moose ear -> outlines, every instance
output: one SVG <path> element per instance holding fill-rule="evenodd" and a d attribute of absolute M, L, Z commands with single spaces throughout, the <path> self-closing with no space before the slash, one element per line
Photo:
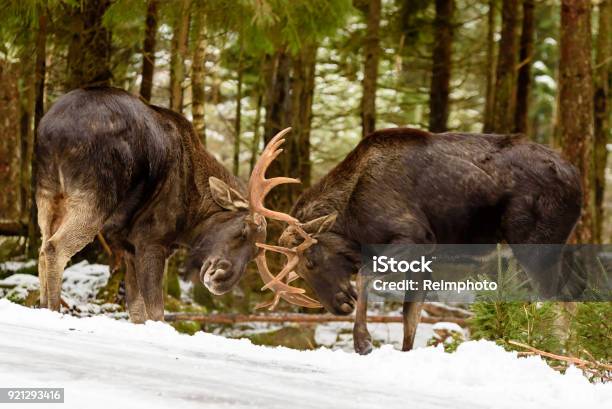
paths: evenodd
<path fill-rule="evenodd" d="M 334 212 L 328 215 L 323 216 L 305 223 L 301 226 L 304 230 L 306 232 L 312 235 L 320 234 L 327 231 L 331 229 L 335 222 L 339 213 Z"/>
<path fill-rule="evenodd" d="M 213 200 L 221 207 L 228 210 L 235 211 L 242 209 L 247 209 L 249 208 L 247 200 L 237 191 L 229 186 L 221 180 L 215 177 L 209 177 L 209 184 Z"/>

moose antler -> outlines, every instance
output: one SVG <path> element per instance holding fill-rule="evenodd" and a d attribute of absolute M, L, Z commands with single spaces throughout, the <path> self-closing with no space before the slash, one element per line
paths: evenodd
<path fill-rule="evenodd" d="M 297 274 L 293 271 L 297 265 L 301 254 L 317 241 L 301 228 L 298 220 L 288 214 L 267 209 L 264 204 L 265 197 L 274 187 L 286 183 L 301 183 L 298 179 L 285 177 L 265 178 L 266 170 L 278 155 L 284 150 L 279 147 L 285 142 L 284 137 L 292 128 L 286 128 L 278 133 L 266 146 L 253 170 L 248 184 L 249 198 L 249 203 L 252 213 L 272 219 L 286 222 L 294 227 L 304 239 L 300 245 L 290 248 L 269 245 L 262 243 L 256 243 L 260 250 L 255 260 L 261 277 L 265 284 L 262 290 L 269 289 L 275 293 L 274 299 L 270 302 L 260 304 L 255 308 L 269 307 L 270 311 L 274 309 L 281 298 L 293 304 L 310 308 L 317 308 L 322 307 L 317 301 L 305 295 L 305 290 L 288 284 L 297 278 Z M 277 252 L 283 254 L 287 257 L 287 262 L 278 275 L 274 276 L 267 265 L 266 250 Z"/>

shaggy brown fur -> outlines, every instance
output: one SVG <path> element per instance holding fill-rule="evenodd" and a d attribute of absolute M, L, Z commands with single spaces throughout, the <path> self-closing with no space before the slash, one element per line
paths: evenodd
<path fill-rule="evenodd" d="M 291 214 L 306 223 L 309 232 L 319 241 L 306 252 L 297 269 L 298 274 L 311 286 L 326 309 L 336 314 L 346 314 L 353 311 L 356 295 L 348 280 L 360 267 L 360 247 L 365 244 L 437 243 L 454 244 L 492 244 L 504 241 L 511 244 L 528 243 L 565 243 L 581 211 L 581 187 L 576 169 L 549 148 L 530 142 L 518 135 L 493 135 L 453 133 L 433 134 L 414 129 L 398 128 L 377 131 L 366 138 L 337 166 L 298 199 Z M 356 350 L 361 353 L 370 352 L 371 345 L 365 324 L 366 280 L 358 279 L 358 310 L 354 333 Z M 404 308 L 405 324 L 404 349 L 411 349 L 420 311 L 419 303 L 407 303 Z M 528 272 L 537 270 L 537 256 L 522 248 L 514 248 L 515 255 Z M 533 276 L 543 294 L 554 291 L 552 273 Z M 281 245 L 291 246 L 295 236 L 289 228 L 281 238 Z"/>
<path fill-rule="evenodd" d="M 40 254 L 41 306 L 59 310 L 62 272 L 69 259 L 102 231 L 114 249 L 124 253 L 127 266 L 126 284 L 128 304 L 132 320 L 139 322 L 145 319 L 163 319 L 162 280 L 165 260 L 178 246 L 191 248 L 190 265 L 201 269 L 200 278 L 212 292 L 219 294 L 227 291 L 240 279 L 248 262 L 256 253 L 255 241 L 265 240 L 265 226 L 256 226 L 250 218 L 242 184 L 205 150 L 189 122 L 180 115 L 163 108 L 147 105 L 128 93 L 115 88 L 89 88 L 72 91 L 59 99 L 41 121 L 36 150 L 38 169 L 36 197 L 43 243 Z"/>

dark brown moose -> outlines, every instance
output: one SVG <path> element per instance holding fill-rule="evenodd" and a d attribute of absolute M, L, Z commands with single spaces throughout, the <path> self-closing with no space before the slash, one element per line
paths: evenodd
<path fill-rule="evenodd" d="M 67 261 L 102 231 L 112 248 L 122 253 L 126 264 L 127 302 L 131 320 L 139 323 L 147 319 L 162 320 L 164 314 L 162 284 L 165 260 L 178 247 L 190 248 L 188 264 L 197 268 L 202 282 L 214 294 L 223 294 L 239 281 L 247 264 L 258 252 L 255 242 L 265 242 L 266 232 L 265 216 L 275 213 L 263 208 L 261 191 L 285 180 L 263 180 L 265 169 L 280 152 L 277 148 L 283 142 L 282 135 L 277 136 L 263 153 L 249 184 L 252 193 L 247 196 L 243 184 L 231 174 L 204 149 L 190 123 L 180 115 L 164 108 L 148 105 L 126 92 L 112 88 L 90 88 L 75 90 L 61 97 L 41 120 L 36 153 L 38 163 L 36 199 L 42 243 L 39 259 L 40 293 L 41 306 L 56 310 L 60 308 L 62 275 Z M 292 301 L 308 306 L 312 301 L 298 292 L 290 297 Z"/>
<path fill-rule="evenodd" d="M 330 312 L 340 315 L 350 314 L 357 307 L 354 329 L 354 345 L 357 352 L 365 354 L 372 350 L 371 339 L 366 327 L 367 281 L 363 274 L 357 274 L 357 291 L 351 286 L 350 279 L 361 268 L 360 249 L 363 244 L 492 244 L 504 241 L 510 244 L 564 244 L 568 238 L 581 212 L 581 187 L 576 169 L 549 148 L 528 141 L 517 135 L 495 135 L 451 133 L 433 134 L 409 128 L 379 130 L 367 137 L 338 165 L 317 183 L 300 196 L 289 215 L 276 218 L 290 223 L 279 239 L 280 246 L 263 246 L 287 255 L 288 263 L 275 279 L 262 259 L 257 261 L 269 283 L 267 287 L 278 286 L 278 282 L 300 276 L 313 288 L 321 304 Z M 552 275 L 538 272 L 538 255 L 525 246 L 514 246 L 513 250 L 517 259 L 545 295 L 554 283 Z M 403 310 L 404 331 L 403 350 L 411 350 L 422 306 L 420 302 L 405 302 Z"/>

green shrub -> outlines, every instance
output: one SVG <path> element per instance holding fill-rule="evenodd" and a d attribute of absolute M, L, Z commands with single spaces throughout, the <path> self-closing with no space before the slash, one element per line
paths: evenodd
<path fill-rule="evenodd" d="M 593 358 L 599 361 L 610 363 L 612 360 L 612 302 L 586 302 L 584 303 L 577 303 L 575 313 L 570 322 L 571 335 L 568 347 L 572 354 L 588 360 Z"/>
<path fill-rule="evenodd" d="M 557 353 L 561 351 L 561 342 L 556 325 L 556 318 L 555 303 L 549 302 L 532 303 L 528 302 L 481 302 L 471 305 L 474 316 L 471 320 L 470 324 L 472 339 L 486 339 L 495 341 L 510 351 L 517 348 L 507 342 L 512 340 L 527 344 L 539 349 Z"/>

